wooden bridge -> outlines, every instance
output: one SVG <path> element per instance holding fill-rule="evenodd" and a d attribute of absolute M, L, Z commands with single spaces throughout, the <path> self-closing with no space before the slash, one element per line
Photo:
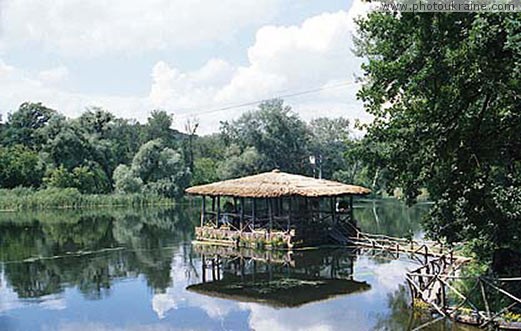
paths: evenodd
<path fill-rule="evenodd" d="M 449 247 L 438 242 L 394 237 L 385 235 L 366 233 L 354 228 L 349 230 L 356 235 L 346 238 L 349 245 L 354 246 L 360 249 L 378 250 L 392 254 L 397 258 L 403 252 L 422 264 L 421 266 L 409 272 L 405 276 L 411 294 L 412 306 L 417 305 L 420 301 L 439 317 L 414 329 L 420 330 L 445 318 L 461 323 L 477 326 L 482 328 L 493 327 L 506 330 L 521 330 L 521 314 L 512 314 L 512 309 L 516 308 L 521 309 L 521 299 L 505 289 L 506 285 L 516 282 L 521 288 L 521 277 L 507 278 L 468 277 L 461 276 L 461 268 L 472 259 L 454 254 L 454 247 Z M 455 282 L 465 282 L 472 285 L 467 291 L 458 288 Z M 493 307 L 491 303 L 493 295 L 496 303 L 501 302 L 500 307 Z"/>

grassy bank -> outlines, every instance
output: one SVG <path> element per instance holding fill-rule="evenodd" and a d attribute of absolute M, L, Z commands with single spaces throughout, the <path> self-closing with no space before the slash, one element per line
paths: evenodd
<path fill-rule="evenodd" d="M 173 204 L 171 199 L 155 195 L 137 194 L 82 194 L 77 189 L 69 188 L 64 189 L 52 188 L 40 190 L 36 190 L 24 188 L 18 188 L 10 190 L 0 189 L 0 211 L 14 211 L 31 210 L 54 209 L 76 209 L 92 207 L 103 207 L 130 206 L 135 207 L 151 205 L 162 205 Z"/>

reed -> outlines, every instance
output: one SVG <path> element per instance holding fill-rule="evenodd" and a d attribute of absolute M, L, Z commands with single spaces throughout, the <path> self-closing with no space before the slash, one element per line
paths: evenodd
<path fill-rule="evenodd" d="M 0 211 L 16 211 L 31 210 L 54 209 L 77 209 L 93 207 L 114 207 L 121 206 L 138 207 L 152 205 L 170 205 L 174 202 L 171 199 L 156 195 L 146 194 L 82 194 L 77 189 L 71 188 L 49 188 L 41 190 L 36 190 L 28 188 L 17 188 L 10 190 L 0 189 Z"/>

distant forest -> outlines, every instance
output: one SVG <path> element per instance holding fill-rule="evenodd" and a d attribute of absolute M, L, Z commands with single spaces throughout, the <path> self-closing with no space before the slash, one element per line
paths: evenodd
<path fill-rule="evenodd" d="M 118 118 L 106 110 L 94 107 L 87 109 L 80 117 L 72 119 L 40 103 L 24 103 L 15 111 L 9 114 L 5 123 L 0 125 L 0 184 L 2 188 L 30 187 L 35 189 L 48 188 L 74 188 L 83 193 L 148 193 L 173 198 L 182 196 L 184 188 L 190 185 L 202 184 L 271 170 L 277 168 L 284 171 L 363 185 L 381 192 L 385 171 L 363 162 L 360 157 L 371 153 L 367 145 L 362 148 L 362 141 L 353 138 L 352 131 L 353 125 L 345 118 L 318 118 L 306 123 L 281 100 L 276 99 L 261 103 L 256 109 L 246 112 L 236 120 L 222 122 L 218 133 L 202 136 L 197 135 L 197 122 L 186 123 L 187 132 L 180 132 L 171 128 L 176 118 L 163 110 L 153 110 L 146 123 L 142 124 L 134 120 Z"/>

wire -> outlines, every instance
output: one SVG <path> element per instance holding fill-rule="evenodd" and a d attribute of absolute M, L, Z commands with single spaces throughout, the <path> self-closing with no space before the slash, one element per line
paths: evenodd
<path fill-rule="evenodd" d="M 349 81 L 345 81 L 337 84 L 327 85 L 316 88 L 295 92 L 284 94 L 279 95 L 257 100 L 238 104 L 234 104 L 230 105 L 199 112 L 179 114 L 175 117 L 187 117 L 206 114 L 222 111 L 249 106 L 256 105 L 264 101 L 275 99 L 285 99 L 298 96 L 320 92 L 326 90 L 347 86 L 360 84 L 360 83 Z M 205 106 L 201 108 L 206 108 Z"/>

